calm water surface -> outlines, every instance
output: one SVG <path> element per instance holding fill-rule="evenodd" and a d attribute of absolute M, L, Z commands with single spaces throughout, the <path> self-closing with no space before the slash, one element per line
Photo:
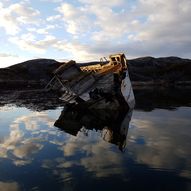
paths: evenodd
<path fill-rule="evenodd" d="M 54 110 L 48 110 L 40 112 L 32 111 L 23 107 L 9 106 L 4 106 L 0 108 L 0 190 L 7 191 L 19 191 L 25 190 L 29 191 L 70 190 L 166 190 L 191 191 L 191 107 L 179 107 L 168 109 L 153 109 L 149 111 L 138 110 L 134 110 L 129 124 L 130 114 L 124 115 L 123 119 L 117 120 L 116 126 L 123 127 L 123 132 L 111 129 L 106 125 L 96 124 L 98 127 L 92 127 L 90 122 L 86 127 L 83 123 L 76 127 L 75 121 L 66 122 L 65 126 L 62 129 L 54 126 L 55 122 L 60 116 L 62 108 Z"/>

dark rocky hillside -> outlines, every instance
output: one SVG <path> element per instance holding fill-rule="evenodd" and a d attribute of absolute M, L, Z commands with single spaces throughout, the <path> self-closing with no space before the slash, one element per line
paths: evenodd
<path fill-rule="evenodd" d="M 135 59 L 128 60 L 129 68 L 129 72 L 131 80 L 136 85 L 147 85 L 168 84 L 191 85 L 191 59 L 184 59 L 176 57 L 152 58 L 154 57 L 143 57 Z M 0 68 L 0 89 L 13 89 L 18 88 L 16 89 L 35 88 L 40 88 L 44 87 L 47 82 L 49 81 L 52 76 L 52 72 L 61 65 L 64 64 L 51 59 L 35 59 L 24 62 L 5 68 Z M 81 63 L 80 65 L 94 64 L 99 62 L 92 62 L 90 63 Z"/>
<path fill-rule="evenodd" d="M 154 57 L 142 57 L 144 58 L 139 58 L 131 60 L 129 60 L 129 72 L 132 80 L 135 81 L 149 81 L 153 80 L 155 81 L 162 80 L 168 83 L 169 82 L 171 83 L 179 81 L 191 81 L 191 60 L 187 59 L 184 59 L 176 57 L 152 58 Z"/>
<path fill-rule="evenodd" d="M 56 61 L 51 59 L 33 59 L 35 60 L 31 60 L 14 65 L 9 67 L 0 69 L 0 80 L 23 80 L 32 80 L 49 79 L 52 72 L 54 70 L 62 64 L 62 63 Z"/>
<path fill-rule="evenodd" d="M 61 65 L 64 64 L 51 59 L 33 59 L 35 60 L 31 60 L 24 62 L 5 68 L 1 68 L 0 71 L 0 88 L 3 89 L 15 89 L 15 86 L 19 89 L 31 88 L 31 86 L 34 88 L 39 88 L 49 81 L 52 76 L 52 71 L 53 71 Z"/>

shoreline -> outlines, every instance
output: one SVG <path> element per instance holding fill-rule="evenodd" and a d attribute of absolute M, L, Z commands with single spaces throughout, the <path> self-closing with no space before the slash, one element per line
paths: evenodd
<path fill-rule="evenodd" d="M 42 80 L 39 81 L 35 80 L 0 80 L 0 85 L 1 91 L 12 90 L 16 91 L 19 90 L 37 90 L 35 89 L 43 90 L 48 82 L 42 79 Z M 191 88 L 191 81 L 182 81 L 170 82 L 162 80 L 156 81 L 157 80 L 154 80 L 150 81 L 131 81 L 133 88 L 134 89 L 158 87 L 163 88 L 167 88 L 172 87 L 177 88 L 175 87 L 187 88 Z"/>
<path fill-rule="evenodd" d="M 191 93 L 191 88 L 182 86 L 176 87 L 149 86 L 137 86 L 133 88 L 136 102 L 135 109 L 145 110 L 150 111 L 156 108 L 173 109 L 180 106 L 191 106 L 191 99 L 190 101 Z M 65 106 L 65 102 L 59 99 L 60 95 L 56 92 L 48 91 L 44 89 L 27 89 L 17 90 L 13 89 L 11 90 L 4 90 L 0 92 L 0 107 L 6 106 L 10 106 L 25 107 L 31 110 L 37 111 L 41 111 L 45 110 L 54 109 Z"/>

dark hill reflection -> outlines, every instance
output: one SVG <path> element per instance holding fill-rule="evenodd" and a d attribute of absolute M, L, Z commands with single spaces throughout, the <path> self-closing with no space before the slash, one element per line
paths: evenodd
<path fill-rule="evenodd" d="M 156 108 L 171 109 L 175 109 L 182 106 L 191 106 L 191 88 L 181 87 L 183 88 L 161 88 L 159 87 L 153 88 L 149 87 L 151 88 L 146 88 L 134 89 L 135 98 L 136 100 L 136 107 L 135 109 L 147 111 L 151 111 Z M 65 104 L 59 99 L 58 95 L 54 92 L 50 92 L 34 90 L 29 90 L 27 91 L 4 91 L 0 92 L 0 107 L 6 106 L 8 104 L 14 105 L 17 107 L 24 107 L 34 111 L 43 111 L 51 109 L 55 109 L 61 106 L 62 108 Z"/>
<path fill-rule="evenodd" d="M 119 110 L 108 111 L 106 110 L 99 110 L 79 109 L 73 108 L 69 106 L 66 106 L 62 111 L 60 116 L 58 120 L 56 121 L 54 125 L 62 130 L 63 130 L 68 133 L 75 136 L 77 135 L 79 131 L 83 132 L 84 134 L 88 136 L 88 132 L 89 130 L 93 130 L 100 131 L 101 133 L 101 137 L 106 141 L 114 144 L 118 146 L 121 151 L 124 151 L 126 143 L 126 139 L 129 126 L 129 123 L 131 119 L 132 113 L 133 111 L 126 108 Z"/>
<path fill-rule="evenodd" d="M 156 87 L 156 88 L 138 89 L 134 90 L 135 97 L 136 101 L 136 107 L 135 109 L 147 111 L 151 111 L 157 108 L 166 109 L 176 109 L 177 107 L 186 106 L 191 106 L 191 88 L 181 87 L 183 88 L 174 88 L 170 87 L 168 88 L 164 88 Z"/>

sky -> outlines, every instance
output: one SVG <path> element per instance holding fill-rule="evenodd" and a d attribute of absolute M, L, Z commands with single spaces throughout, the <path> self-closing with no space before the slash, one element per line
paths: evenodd
<path fill-rule="evenodd" d="M 1 68 L 27 60 L 39 58 L 48 58 L 55 59 L 59 61 L 72 59 L 78 62 L 83 62 L 97 60 L 101 57 L 106 57 L 110 54 L 124 52 L 127 58 L 133 58 L 145 56 L 163 57 L 166 56 L 177 56 L 185 58 L 191 58 L 191 0 L 97 0 L 0 0 L 0 68 Z"/>

